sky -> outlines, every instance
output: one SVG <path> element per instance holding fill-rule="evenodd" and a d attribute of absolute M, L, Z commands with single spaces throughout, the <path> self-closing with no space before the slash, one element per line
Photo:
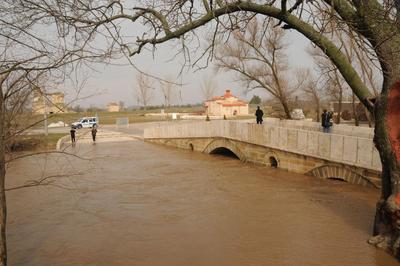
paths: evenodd
<path fill-rule="evenodd" d="M 158 46 L 154 56 L 151 52 L 145 51 L 131 58 L 134 64 L 147 73 L 163 78 L 167 76 L 174 77 L 177 83 L 182 83 L 182 86 L 178 86 L 172 104 L 190 104 L 201 103 L 204 99 L 201 89 L 202 80 L 208 77 L 214 77 L 218 84 L 216 91 L 216 95 L 222 95 L 226 89 L 230 89 L 234 95 L 238 96 L 246 100 L 250 100 L 253 95 L 257 95 L 264 99 L 268 99 L 269 95 L 264 90 L 260 89 L 244 94 L 245 89 L 241 83 L 235 81 L 235 75 L 230 73 L 221 72 L 217 73 L 211 61 L 207 69 L 196 71 L 193 69 L 185 70 L 179 78 L 178 76 L 181 70 L 183 60 L 181 55 L 175 58 L 173 57 L 178 51 L 175 43 L 170 42 Z M 85 70 L 88 79 L 80 96 L 81 100 L 74 101 L 73 106 L 79 105 L 86 107 L 93 106 L 100 107 L 104 107 L 110 102 L 118 102 L 123 101 L 126 106 L 130 106 L 137 105 L 134 88 L 135 86 L 137 71 L 131 66 L 126 63 L 126 58 L 112 63 L 122 63 L 126 65 L 120 66 L 113 64 L 98 64 L 92 66 L 93 70 Z M 293 69 L 300 67 L 308 67 L 312 68 L 312 60 L 309 55 L 305 52 L 305 48 L 309 45 L 309 41 L 294 31 L 286 31 L 286 37 L 289 44 L 287 51 L 290 67 Z M 66 101 L 69 102 L 76 95 L 72 89 L 72 85 L 68 83 L 64 83 L 56 89 L 66 92 Z M 149 105 L 160 105 L 164 102 L 161 89 L 155 89 L 153 98 Z"/>

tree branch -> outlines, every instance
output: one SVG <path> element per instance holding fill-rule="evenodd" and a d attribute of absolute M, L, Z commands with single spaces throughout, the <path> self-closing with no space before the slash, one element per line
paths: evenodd
<path fill-rule="evenodd" d="M 142 40 L 138 40 L 139 45 L 138 49 L 131 53 L 131 56 L 140 53 L 141 49 L 147 44 L 155 45 L 182 36 L 188 32 L 198 28 L 204 25 L 215 18 L 228 14 L 240 11 L 247 11 L 272 17 L 281 20 L 302 34 L 316 45 L 322 49 L 337 67 L 349 85 L 363 104 L 365 105 L 368 110 L 372 112 L 373 108 L 373 104 L 369 99 L 372 95 L 346 57 L 335 45 L 333 42 L 326 37 L 322 35 L 307 23 L 288 13 L 282 14 L 282 10 L 272 6 L 253 3 L 249 2 L 235 1 L 206 14 L 198 19 L 190 22 L 170 33 L 165 31 L 165 37 L 148 39 Z M 351 12 L 347 15 L 352 16 L 355 12 Z"/>

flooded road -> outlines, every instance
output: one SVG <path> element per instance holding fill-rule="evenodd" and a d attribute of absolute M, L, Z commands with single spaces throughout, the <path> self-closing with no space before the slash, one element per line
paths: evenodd
<path fill-rule="evenodd" d="M 377 265 L 384 266 L 399 265 L 391 256 L 368 245 L 366 241 L 371 233 L 375 204 L 379 195 L 378 190 L 356 186 L 337 181 L 328 181 L 249 164 L 244 164 L 234 159 L 191 152 L 135 141 L 123 142 L 100 142 L 95 145 L 80 144 L 72 151 L 84 157 L 92 157 L 92 160 L 81 160 L 61 155 L 44 156 L 15 161 L 8 170 L 8 187 L 18 186 L 31 179 L 67 173 L 72 176 L 51 178 L 55 182 L 46 186 L 23 189 L 8 192 L 8 236 L 10 265 L 261 265 L 332 266 Z"/>

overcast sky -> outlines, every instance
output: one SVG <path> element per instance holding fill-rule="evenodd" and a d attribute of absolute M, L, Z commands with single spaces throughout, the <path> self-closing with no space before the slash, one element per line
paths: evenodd
<path fill-rule="evenodd" d="M 88 70 L 87 74 L 89 78 L 80 97 L 84 98 L 73 105 L 105 107 L 110 102 L 116 102 L 123 101 L 127 107 L 137 104 L 134 91 L 135 79 L 137 72 L 132 66 L 127 65 L 123 66 L 109 65 L 104 65 L 93 66 L 97 71 Z M 239 83 L 234 81 L 236 77 L 232 74 L 226 73 L 216 73 L 215 69 L 212 62 L 207 69 L 201 70 L 196 72 L 193 70 L 185 71 L 176 81 L 185 85 L 178 87 L 176 95 L 172 103 L 177 104 L 199 103 L 203 101 L 203 96 L 201 90 L 201 84 L 203 79 L 208 76 L 214 76 L 218 83 L 216 94 L 221 96 L 227 88 L 229 89 L 236 95 L 249 101 L 254 94 L 264 99 L 269 97 L 267 93 L 262 90 L 253 91 L 244 96 L 244 87 Z M 181 69 L 183 57 L 178 57 L 173 60 L 171 60 L 177 51 L 175 43 L 166 43 L 158 46 L 154 56 L 151 52 L 144 51 L 139 55 L 132 58 L 133 63 L 148 73 L 161 77 L 170 76 L 177 77 Z M 312 61 L 305 51 L 305 49 L 310 43 L 298 33 L 294 31 L 287 31 L 287 42 L 290 44 L 287 50 L 290 67 L 294 69 L 301 66 L 308 67 L 312 67 Z M 69 83 L 65 83 L 58 88 L 66 93 L 66 100 L 69 101 L 74 94 Z M 154 97 L 150 105 L 158 105 L 163 103 L 163 97 L 160 89 L 155 89 Z M 92 96 L 84 99 L 88 95 Z"/>

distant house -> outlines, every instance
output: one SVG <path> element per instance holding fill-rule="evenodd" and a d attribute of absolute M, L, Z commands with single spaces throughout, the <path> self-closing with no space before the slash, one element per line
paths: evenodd
<path fill-rule="evenodd" d="M 45 93 L 40 91 L 35 91 L 34 93 L 32 105 L 32 112 L 38 114 L 42 114 L 46 113 L 48 114 L 59 113 L 63 113 L 67 111 L 65 106 L 64 99 L 64 93 L 60 92 L 49 93 Z"/>
<path fill-rule="evenodd" d="M 108 104 L 107 107 L 107 111 L 110 112 L 119 112 L 120 110 L 120 106 L 119 104 L 115 102 L 112 102 Z"/>
<path fill-rule="evenodd" d="M 204 105 L 206 109 L 206 115 L 220 116 L 227 115 L 225 116 L 240 115 L 249 115 L 249 108 L 248 103 L 240 99 L 232 94 L 230 90 L 226 90 L 225 95 L 221 96 L 214 97 L 210 100 L 205 101 Z"/>
<path fill-rule="evenodd" d="M 341 112 L 347 111 L 348 112 L 352 113 L 353 111 L 353 102 L 351 101 L 342 101 L 341 108 Z M 331 110 L 335 113 L 337 113 L 339 110 L 339 102 L 335 101 L 333 101 L 329 103 L 330 110 Z M 355 101 L 355 106 L 359 105 L 360 103 L 359 101 Z"/>

